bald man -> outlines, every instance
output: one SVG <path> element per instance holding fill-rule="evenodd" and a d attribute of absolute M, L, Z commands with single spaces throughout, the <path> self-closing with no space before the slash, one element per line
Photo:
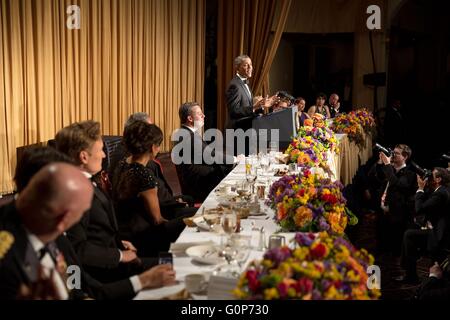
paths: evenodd
<path fill-rule="evenodd" d="M 0 299 L 15 299 L 22 284 L 29 286 L 45 277 L 50 279 L 54 287 L 51 298 L 56 299 L 81 298 L 89 296 L 102 299 L 131 298 L 135 295 L 130 285 L 124 286 L 128 280 L 105 285 L 93 279 L 87 274 L 81 271 L 82 288 L 69 289 L 66 279 L 67 275 L 66 268 L 70 265 L 80 266 L 76 256 L 69 242 L 62 234 L 80 220 L 85 211 L 89 209 L 93 195 L 93 188 L 92 184 L 79 169 L 71 165 L 62 163 L 53 163 L 44 167 L 35 174 L 14 202 L 0 208 L 0 236 L 1 240 L 0 245 Z M 174 274 L 169 274 L 166 270 L 169 266 L 160 266 L 140 276 L 143 287 L 150 287 L 162 285 L 174 278 Z"/>
<path fill-rule="evenodd" d="M 339 97 L 336 93 L 334 93 L 330 95 L 329 102 L 329 109 L 331 118 L 333 118 L 337 116 L 343 110 L 340 110 L 340 106 Z"/>

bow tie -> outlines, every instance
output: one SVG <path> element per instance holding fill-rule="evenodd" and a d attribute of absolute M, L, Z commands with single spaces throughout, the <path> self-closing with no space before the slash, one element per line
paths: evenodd
<path fill-rule="evenodd" d="M 247 79 L 243 80 L 243 83 L 248 85 L 249 83 Z"/>
<path fill-rule="evenodd" d="M 46 254 L 46 253 L 50 253 L 48 246 L 47 245 L 43 247 L 43 248 L 39 250 L 38 255 L 39 260 L 42 260 Z"/>

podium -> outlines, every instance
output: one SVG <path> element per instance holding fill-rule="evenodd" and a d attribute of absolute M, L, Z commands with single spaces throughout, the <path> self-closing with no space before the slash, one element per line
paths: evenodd
<path fill-rule="evenodd" d="M 265 115 L 261 115 L 253 119 L 252 124 L 252 128 L 256 130 L 258 137 L 258 146 L 261 146 L 259 139 L 263 139 L 266 138 L 260 134 L 264 132 L 259 130 L 264 129 L 267 134 L 268 147 L 271 145 L 271 141 L 278 142 L 279 150 L 282 151 L 286 149 L 296 134 L 299 126 L 298 121 L 298 110 L 297 105 L 289 108 L 274 112 Z M 273 133 L 270 129 L 278 129 L 278 135 Z"/>

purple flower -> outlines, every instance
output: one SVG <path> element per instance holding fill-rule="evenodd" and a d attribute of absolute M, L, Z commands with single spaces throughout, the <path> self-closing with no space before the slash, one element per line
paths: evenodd
<path fill-rule="evenodd" d="M 274 262 L 276 268 L 281 262 L 283 262 L 284 261 L 292 255 L 290 249 L 287 247 L 282 247 L 278 248 L 275 248 L 267 251 L 264 255 L 264 259 L 270 260 Z"/>
<path fill-rule="evenodd" d="M 328 231 L 330 228 L 329 224 L 326 222 L 325 218 L 321 217 L 319 219 L 319 229 L 323 231 Z"/>
<path fill-rule="evenodd" d="M 312 233 L 297 233 L 295 236 L 295 241 L 301 246 L 305 246 L 309 247 L 313 242 L 315 238 L 314 234 Z"/>

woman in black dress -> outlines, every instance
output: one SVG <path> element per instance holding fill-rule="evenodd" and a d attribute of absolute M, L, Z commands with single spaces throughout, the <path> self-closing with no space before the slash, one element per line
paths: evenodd
<path fill-rule="evenodd" d="M 113 175 L 113 197 L 115 201 L 120 232 L 124 238 L 131 240 L 141 255 L 155 256 L 159 252 L 168 250 L 170 243 L 175 241 L 185 226 L 181 216 L 171 220 L 165 219 L 161 214 L 157 192 L 157 183 L 150 169 L 146 167 L 149 161 L 153 160 L 158 154 L 163 137 L 162 131 L 156 125 L 139 121 L 126 128 L 123 138 L 123 142 L 130 155 L 120 161 Z"/>

